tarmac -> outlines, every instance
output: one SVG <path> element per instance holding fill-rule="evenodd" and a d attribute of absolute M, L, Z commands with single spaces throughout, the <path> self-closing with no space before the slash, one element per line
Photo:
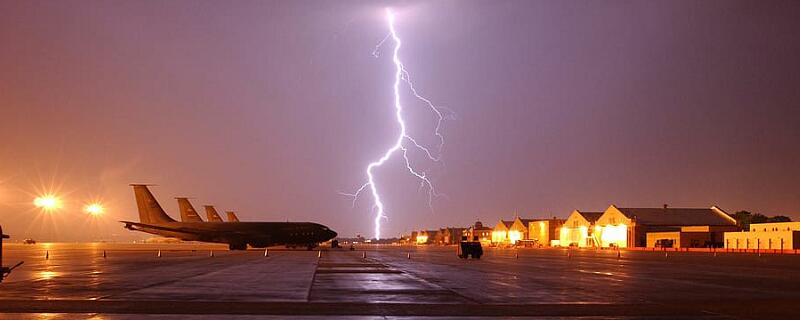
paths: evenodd
<path fill-rule="evenodd" d="M 595 319 L 743 319 L 796 318 L 800 312 L 800 280 L 797 271 L 800 266 L 800 255 L 693 252 L 664 252 L 525 248 L 515 249 L 486 248 L 482 260 L 464 260 L 457 258 L 454 246 L 364 246 L 352 251 L 344 249 L 302 250 L 270 249 L 266 257 L 264 250 L 230 251 L 224 246 L 200 244 L 47 244 L 27 245 L 6 243 L 4 265 L 26 261 L 0 285 L 0 319 L 283 319 L 291 316 L 298 319 L 447 319 L 479 318 Z"/>

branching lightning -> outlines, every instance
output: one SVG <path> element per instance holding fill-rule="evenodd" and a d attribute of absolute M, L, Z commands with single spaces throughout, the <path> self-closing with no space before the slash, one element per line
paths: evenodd
<path fill-rule="evenodd" d="M 390 38 L 395 44 L 392 53 L 392 61 L 395 66 L 393 89 L 395 114 L 400 130 L 394 144 L 384 152 L 380 158 L 370 163 L 366 169 L 367 181 L 354 193 L 345 195 L 353 196 L 353 206 L 360 194 L 368 188 L 373 199 L 374 207 L 376 211 L 374 220 L 375 230 L 375 238 L 380 240 L 381 221 L 387 218 L 385 209 L 373 173 L 374 169 L 381 166 L 393 156 L 396 152 L 400 152 L 405 162 L 405 166 L 409 173 L 420 180 L 420 188 L 426 188 L 428 193 L 428 206 L 432 209 L 432 202 L 434 197 L 439 195 L 434 188 L 433 184 L 424 171 L 420 172 L 412 166 L 409 156 L 409 148 L 414 148 L 424 153 L 427 158 L 439 163 L 444 142 L 444 138 L 440 131 L 441 125 L 445 118 L 439 108 L 428 99 L 418 94 L 412 83 L 409 72 L 405 68 L 398 55 L 402 42 L 396 32 L 394 24 L 395 17 L 391 10 L 387 8 L 386 15 L 390 33 L 376 45 L 373 55 L 377 57 L 381 46 Z M 405 83 L 410 93 L 416 98 L 425 103 L 438 118 L 435 126 L 434 133 L 439 140 L 438 146 L 435 155 L 428 147 L 424 146 L 407 133 L 405 121 L 403 117 L 403 106 L 400 99 L 401 91 L 401 83 Z M 411 144 L 407 147 L 406 142 Z"/>

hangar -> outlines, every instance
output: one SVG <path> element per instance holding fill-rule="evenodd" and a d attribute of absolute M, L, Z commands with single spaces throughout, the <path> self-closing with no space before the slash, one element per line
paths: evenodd
<path fill-rule="evenodd" d="M 647 247 L 652 248 L 658 247 L 661 248 L 698 248 L 723 247 L 724 233 L 738 230 L 738 226 L 686 226 L 674 231 L 650 232 L 647 233 Z"/>
<path fill-rule="evenodd" d="M 510 221 L 500 220 L 493 229 L 492 234 L 492 243 L 496 245 L 509 245 L 514 244 L 517 240 L 521 240 L 523 235 L 519 230 L 512 230 L 512 228 L 514 221 Z M 512 232 L 513 234 L 513 241 L 512 238 Z"/>
<path fill-rule="evenodd" d="M 463 235 L 470 241 L 479 241 L 485 245 L 491 245 L 492 233 L 493 229 L 490 227 L 485 227 L 481 221 L 476 221 L 473 226 L 463 231 Z"/>
<path fill-rule="evenodd" d="M 538 245 L 546 246 L 559 245 L 560 233 L 559 231 L 564 224 L 565 220 L 556 218 L 555 217 L 551 219 L 529 220 L 527 225 L 529 230 L 527 239 Z"/>
<path fill-rule="evenodd" d="M 594 226 L 599 217 L 602 216 L 603 212 L 582 212 L 578 210 L 574 210 L 566 220 L 560 230 L 560 245 L 565 246 L 590 247 L 599 246 L 599 240 L 594 233 Z"/>
<path fill-rule="evenodd" d="M 611 205 L 597 220 L 593 231 L 594 237 L 598 239 L 601 247 L 647 247 L 647 233 L 680 232 L 704 232 L 712 239 L 710 245 L 717 245 L 712 242 L 723 241 L 723 231 L 738 230 L 735 219 L 721 209 L 715 206 L 708 208 L 670 208 L 666 205 L 662 208 L 621 208 Z M 681 229 L 685 227 L 707 227 L 706 232 L 699 229 Z M 669 239 L 674 239 L 674 234 L 669 236 Z"/>

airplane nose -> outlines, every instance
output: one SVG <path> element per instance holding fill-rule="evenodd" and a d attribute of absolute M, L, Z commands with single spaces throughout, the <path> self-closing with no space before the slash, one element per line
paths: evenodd
<path fill-rule="evenodd" d="M 329 230 L 329 239 L 333 239 L 337 237 L 338 235 L 335 231 L 331 230 Z"/>

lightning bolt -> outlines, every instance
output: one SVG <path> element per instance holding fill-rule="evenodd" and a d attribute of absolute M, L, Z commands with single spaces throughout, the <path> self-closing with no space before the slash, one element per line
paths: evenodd
<path fill-rule="evenodd" d="M 387 7 L 386 14 L 390 33 L 376 45 L 373 55 L 377 58 L 380 47 L 390 38 L 395 44 L 392 53 L 392 61 L 395 66 L 393 89 L 395 114 L 400 130 L 394 144 L 384 152 L 380 158 L 370 163 L 366 169 L 367 181 L 354 193 L 344 195 L 353 196 L 353 207 L 361 193 L 368 188 L 373 199 L 374 205 L 373 207 L 376 211 L 374 220 L 375 238 L 380 240 L 381 221 L 387 218 L 385 209 L 373 173 L 374 169 L 381 166 L 396 153 L 401 153 L 405 163 L 406 168 L 410 174 L 420 180 L 420 190 L 427 187 L 428 193 L 428 206 L 432 209 L 432 202 L 434 197 L 439 196 L 430 180 L 424 171 L 420 172 L 413 167 L 409 158 L 409 148 L 412 147 L 422 152 L 430 161 L 439 162 L 444 142 L 444 138 L 440 131 L 441 126 L 445 118 L 441 110 L 428 99 L 420 95 L 414 87 L 409 73 L 405 68 L 398 55 L 402 42 L 397 33 L 394 25 L 395 17 L 391 10 Z M 429 109 L 438 117 L 434 132 L 439 141 L 435 157 L 429 148 L 419 143 L 407 133 L 400 96 L 401 92 L 401 83 L 405 83 L 410 93 L 416 98 L 426 104 Z M 405 142 L 409 143 L 408 147 Z"/>

